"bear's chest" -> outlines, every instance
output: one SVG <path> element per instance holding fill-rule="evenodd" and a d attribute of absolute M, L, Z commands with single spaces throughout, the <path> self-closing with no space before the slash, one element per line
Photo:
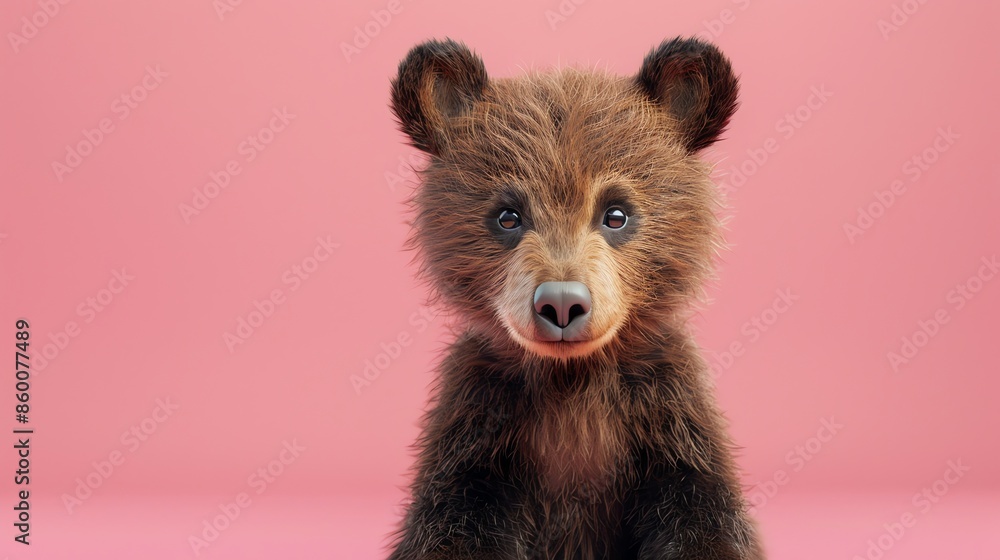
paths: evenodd
<path fill-rule="evenodd" d="M 536 475 L 545 489 L 555 494 L 571 494 L 605 489 L 618 475 L 628 449 L 629 435 L 619 411 L 599 395 L 584 394 L 551 401 L 539 409 L 530 421 L 527 453 L 537 471 Z"/>

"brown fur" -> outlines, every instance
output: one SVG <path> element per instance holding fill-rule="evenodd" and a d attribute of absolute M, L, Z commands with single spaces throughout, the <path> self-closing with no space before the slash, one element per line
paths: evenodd
<path fill-rule="evenodd" d="M 722 418 L 712 399 L 704 365 L 685 325 L 686 311 L 707 276 L 718 243 L 714 188 L 696 152 L 718 139 L 736 105 L 736 79 L 724 57 L 714 47 L 694 40 L 673 40 L 650 53 L 635 79 L 573 69 L 490 80 L 478 58 L 457 42 L 429 42 L 412 50 L 393 85 L 393 109 L 414 144 L 432 155 L 415 196 L 412 246 L 421 254 L 421 271 L 441 304 L 455 314 L 460 334 L 445 360 L 420 444 L 413 499 L 391 558 L 407 558 L 762 558 L 739 489 Z M 549 343 L 536 340 L 531 300 L 536 286 L 546 281 L 578 281 L 588 285 L 594 303 L 586 341 Z M 628 227 L 617 233 L 600 227 L 603 212 L 612 204 L 628 209 Z M 516 235 L 495 228 L 496 215 L 504 208 L 517 208 L 525 224 Z"/>

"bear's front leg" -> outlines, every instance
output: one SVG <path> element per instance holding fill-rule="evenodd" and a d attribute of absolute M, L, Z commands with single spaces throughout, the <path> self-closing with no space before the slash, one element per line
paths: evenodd
<path fill-rule="evenodd" d="M 451 474 L 439 473 L 431 480 L 426 480 L 415 494 L 402 527 L 399 532 L 397 545 L 389 560 L 506 560 L 516 558 L 517 543 L 513 520 L 510 490 L 490 476 L 489 471 L 475 469 Z"/>
<path fill-rule="evenodd" d="M 517 404 L 520 384 L 510 382 L 490 369 L 494 360 L 480 357 L 480 350 L 474 340 L 463 338 L 457 342 L 450 357 L 443 364 L 445 383 L 426 419 L 426 424 L 419 442 L 420 449 L 412 491 L 412 498 L 390 560 L 472 559 L 505 560 L 518 558 L 521 546 L 516 515 L 523 501 L 524 487 L 514 482 L 525 478 L 513 436 L 519 431 Z"/>
<path fill-rule="evenodd" d="M 689 466 L 681 465 L 647 482 L 638 494 L 638 533 L 641 538 L 638 560 L 763 560 L 764 556 L 757 540 L 754 524 L 747 515 L 738 484 L 732 476 L 726 473 L 703 472 Z"/>

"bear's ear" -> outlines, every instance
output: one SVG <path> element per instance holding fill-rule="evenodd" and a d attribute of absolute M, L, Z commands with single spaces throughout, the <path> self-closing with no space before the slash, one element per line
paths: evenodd
<path fill-rule="evenodd" d="M 662 106 L 678 119 L 683 141 L 689 152 L 695 152 L 714 143 L 725 129 L 738 104 L 738 81 L 727 58 L 713 45 L 696 39 L 682 39 L 678 37 L 663 43 L 647 55 L 635 79 L 640 88 L 654 101 Z"/>
<path fill-rule="evenodd" d="M 392 108 L 402 131 L 409 135 L 414 146 L 433 155 L 441 155 L 447 145 L 446 129 L 447 121 L 468 111 L 481 96 L 488 79 L 482 60 L 461 43 L 447 39 L 443 41 L 432 40 L 414 47 L 400 64 L 397 78 L 392 81 Z"/>

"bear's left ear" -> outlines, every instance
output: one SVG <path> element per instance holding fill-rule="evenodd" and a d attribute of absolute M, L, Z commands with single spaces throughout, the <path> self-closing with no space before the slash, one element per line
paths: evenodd
<path fill-rule="evenodd" d="M 409 135 L 414 146 L 433 155 L 440 155 L 448 148 L 447 128 L 448 120 L 467 112 L 480 97 L 487 84 L 487 74 L 482 61 L 463 44 L 447 39 L 443 41 L 432 40 L 414 47 L 400 64 L 397 78 L 392 81 L 392 109 L 403 132 Z"/>
<path fill-rule="evenodd" d="M 713 45 L 697 39 L 682 39 L 678 37 L 663 43 L 647 55 L 635 80 L 641 89 L 655 102 L 662 106 L 678 119 L 683 141 L 689 152 L 695 152 L 715 143 L 725 129 L 738 104 L 738 81 L 727 58 Z"/>

